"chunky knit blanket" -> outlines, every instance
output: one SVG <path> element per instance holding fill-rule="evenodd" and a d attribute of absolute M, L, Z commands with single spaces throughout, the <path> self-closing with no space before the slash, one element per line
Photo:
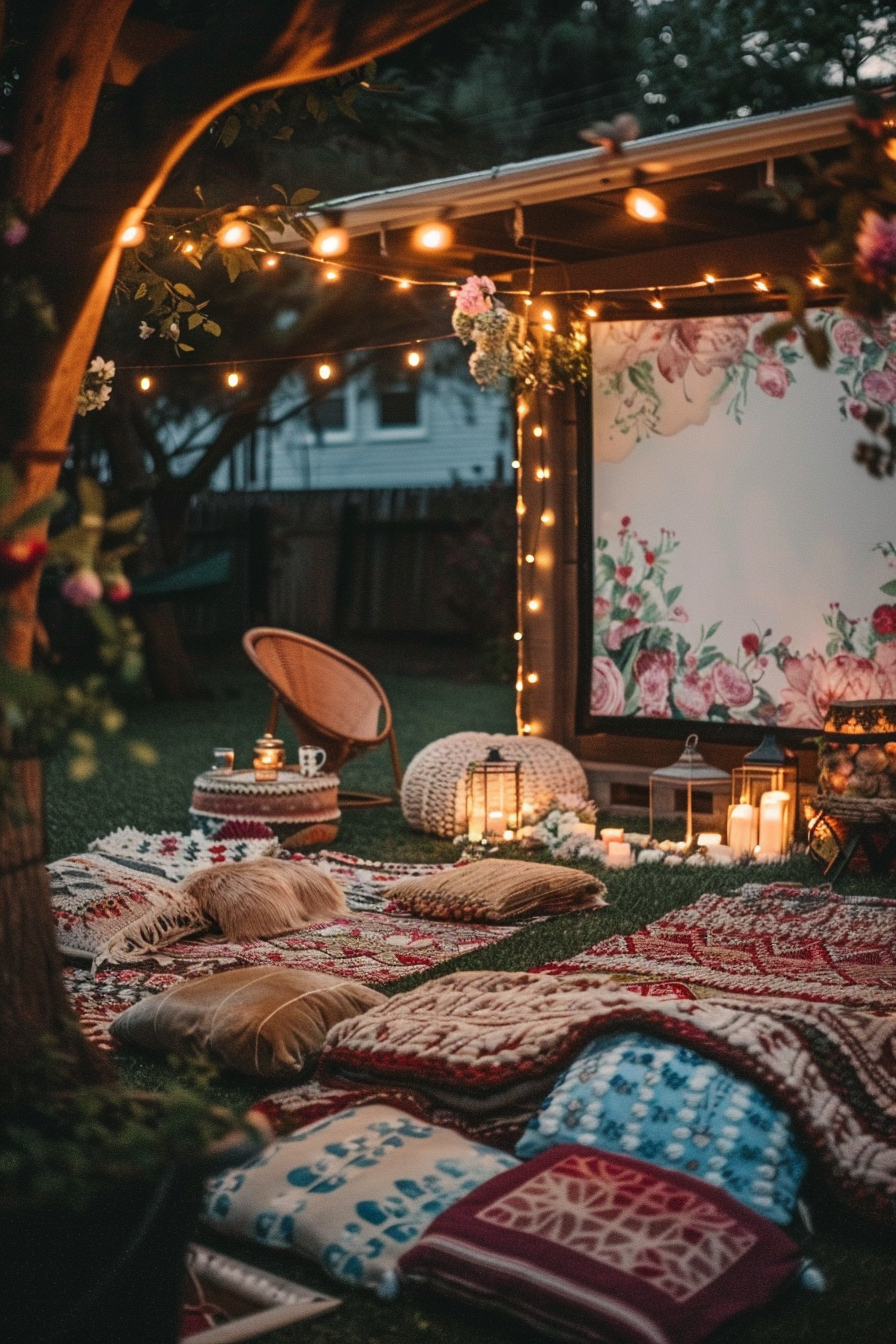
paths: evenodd
<path fill-rule="evenodd" d="M 672 978 L 726 992 L 754 996 L 783 996 L 820 1003 L 837 1003 L 867 1010 L 896 1010 L 896 900 L 874 897 L 839 895 L 827 889 L 752 884 L 732 896 L 705 895 L 691 905 L 672 912 L 632 934 L 614 936 L 560 963 L 551 963 L 539 969 L 561 973 L 586 971 L 633 975 L 665 981 Z"/>
<path fill-rule="evenodd" d="M 750 1000 L 734 996 L 645 998 L 592 974 L 553 975 L 483 971 L 457 973 L 426 983 L 332 1029 L 316 1074 L 322 1084 L 353 1088 L 362 1083 L 413 1090 L 462 1115 L 496 1118 L 501 1110 L 534 1110 L 560 1072 L 595 1035 L 625 1029 L 644 1030 L 688 1045 L 757 1083 L 788 1111 L 807 1148 L 845 1200 L 878 1221 L 896 1224 L 896 1016 L 792 999 Z"/>

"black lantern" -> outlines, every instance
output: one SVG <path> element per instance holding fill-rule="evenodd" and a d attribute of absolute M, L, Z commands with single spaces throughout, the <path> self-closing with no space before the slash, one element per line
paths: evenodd
<path fill-rule="evenodd" d="M 468 766 L 466 780 L 466 807 L 467 835 L 470 842 L 488 845 L 498 841 L 514 839 L 521 825 L 520 812 L 521 765 L 519 761 L 506 761 L 498 748 L 491 748 L 483 761 L 473 762 Z"/>

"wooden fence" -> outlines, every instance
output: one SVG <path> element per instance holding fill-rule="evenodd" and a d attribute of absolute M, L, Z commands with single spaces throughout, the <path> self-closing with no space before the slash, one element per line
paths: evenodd
<path fill-rule="evenodd" d="M 231 493 L 208 493 L 196 500 L 192 510 L 187 558 L 195 559 L 227 549 L 233 554 L 231 579 L 226 587 L 179 604 L 178 615 L 187 641 L 210 643 L 235 640 L 252 624 L 270 624 L 303 632 L 318 638 L 411 636 L 471 643 L 513 627 L 514 554 L 512 549 L 514 494 L 511 485 L 493 484 L 439 488 Z M 485 551 L 489 555 L 493 607 L 483 616 L 476 589 L 481 561 L 466 558 Z"/>

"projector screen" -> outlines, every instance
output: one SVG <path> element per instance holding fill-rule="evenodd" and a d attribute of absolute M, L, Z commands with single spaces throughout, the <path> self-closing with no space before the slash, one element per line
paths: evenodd
<path fill-rule="evenodd" d="M 869 435 L 860 418 L 869 407 L 896 419 L 896 320 L 871 331 L 834 310 L 815 310 L 811 320 L 826 327 L 834 352 L 829 370 L 818 371 L 795 338 L 767 348 L 760 334 L 778 314 L 594 323 L 591 459 L 583 464 L 591 489 L 589 554 L 585 567 L 590 608 L 583 632 L 580 725 L 583 731 L 621 730 L 651 720 L 660 733 L 715 723 L 714 738 L 741 737 L 746 727 L 818 730 L 831 700 L 896 698 L 896 480 L 875 480 L 852 459 L 856 441 Z"/>

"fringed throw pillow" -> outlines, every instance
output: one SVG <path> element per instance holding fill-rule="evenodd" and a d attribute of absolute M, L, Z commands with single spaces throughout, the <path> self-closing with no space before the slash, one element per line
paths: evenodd
<path fill-rule="evenodd" d="M 348 915 L 344 893 L 332 878 L 312 864 L 299 864 L 272 858 L 261 858 L 237 863 L 219 864 L 190 875 L 181 882 L 180 889 L 220 927 L 228 941 L 238 942 L 273 937 L 334 917 Z"/>
<path fill-rule="evenodd" d="M 485 923 L 511 922 L 525 915 L 552 915 L 605 906 L 606 887 L 599 879 L 581 870 L 555 865 L 504 859 L 482 859 L 438 873 L 399 882 L 391 890 L 390 897 L 396 905 L 419 917 Z"/>
<path fill-rule="evenodd" d="M 162 993 L 141 1000 L 114 1020 L 109 1031 L 119 1042 L 159 1051 L 204 1055 L 245 1075 L 294 1079 L 319 1052 L 330 1028 L 347 1018 L 356 1016 L 385 1001 L 383 994 L 340 977 L 291 968 L 255 967 L 227 971 L 176 985 Z"/>

